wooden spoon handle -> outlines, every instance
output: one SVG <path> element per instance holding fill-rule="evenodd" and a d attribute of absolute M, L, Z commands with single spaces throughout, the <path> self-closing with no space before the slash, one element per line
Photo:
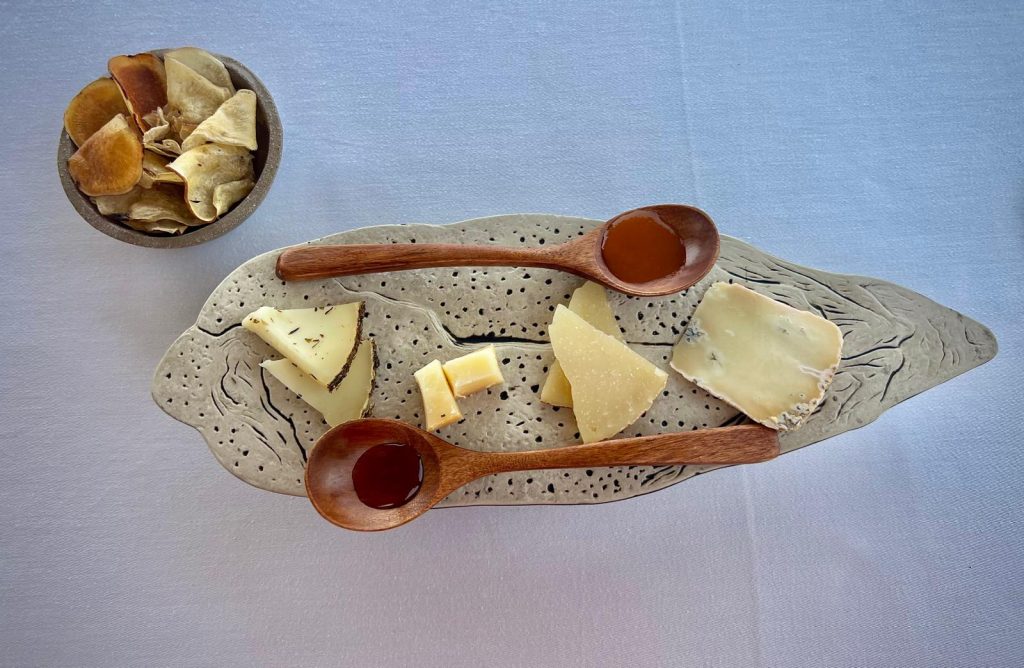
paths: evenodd
<path fill-rule="evenodd" d="M 474 453 L 474 478 L 494 473 L 524 470 L 561 468 L 589 468 L 609 466 L 656 465 L 725 465 L 764 462 L 781 454 L 777 431 L 758 425 L 736 426 L 607 441 L 558 448 L 511 453 Z"/>
<path fill-rule="evenodd" d="M 279 256 L 276 267 L 277 276 L 284 280 L 310 280 L 332 277 L 436 267 L 489 266 L 524 266 L 554 268 L 564 268 L 556 245 L 543 248 L 518 248 L 495 246 L 479 246 L 452 244 L 347 244 L 310 246 L 287 249 Z"/>

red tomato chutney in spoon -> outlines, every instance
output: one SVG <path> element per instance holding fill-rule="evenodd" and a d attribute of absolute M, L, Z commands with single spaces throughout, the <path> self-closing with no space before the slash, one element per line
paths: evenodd
<path fill-rule="evenodd" d="M 634 283 L 644 283 L 668 276 L 678 271 L 685 265 L 686 257 L 684 242 L 672 227 L 663 222 L 654 212 L 639 210 L 627 214 L 610 224 L 601 245 L 602 258 L 610 271 L 621 280 Z"/>

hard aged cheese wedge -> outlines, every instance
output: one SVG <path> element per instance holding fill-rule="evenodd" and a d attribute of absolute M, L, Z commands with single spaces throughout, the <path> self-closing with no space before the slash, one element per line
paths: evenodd
<path fill-rule="evenodd" d="M 439 360 L 435 360 L 414 373 L 414 377 L 419 387 L 423 401 L 425 413 L 426 428 L 432 431 L 456 422 L 463 418 L 446 378 Z"/>
<path fill-rule="evenodd" d="M 549 372 L 541 389 L 540 400 L 550 405 L 570 408 L 573 406 L 572 402 L 571 387 L 557 359 L 552 362 Z"/>
<path fill-rule="evenodd" d="M 241 322 L 243 326 L 260 337 L 322 386 L 332 389 L 338 385 L 345 375 L 353 358 L 360 335 L 363 306 L 362 301 L 349 304 L 301 309 L 282 310 L 271 307 L 262 307 L 249 315 Z"/>
<path fill-rule="evenodd" d="M 583 442 L 587 443 L 609 438 L 631 424 L 648 410 L 667 383 L 667 374 L 632 350 L 624 343 L 594 327 L 581 317 L 564 306 L 558 305 L 550 328 L 549 334 L 554 352 L 572 388 L 573 408 Z"/>
<path fill-rule="evenodd" d="M 601 331 L 612 336 L 621 341 L 624 339 L 607 299 L 606 290 L 601 286 L 592 282 L 587 282 L 573 292 L 568 308 Z M 551 367 L 540 394 L 541 401 L 555 406 L 572 407 L 571 387 L 556 358 Z"/>
<path fill-rule="evenodd" d="M 495 385 L 505 383 L 495 352 L 493 344 L 486 347 L 446 362 L 442 366 L 444 374 L 455 396 L 461 398 Z"/>
<path fill-rule="evenodd" d="M 674 348 L 671 366 L 689 380 L 740 410 L 759 423 L 778 430 L 794 429 L 814 411 L 832 380 L 841 358 L 842 333 L 835 324 L 814 314 L 793 308 L 741 286 L 718 282 L 709 288 Z"/>
<path fill-rule="evenodd" d="M 375 374 L 375 355 L 373 342 L 367 339 L 360 342 L 347 374 L 333 391 L 329 391 L 287 359 L 262 361 L 261 366 L 301 399 L 323 415 L 326 422 L 332 427 L 364 416 L 369 407 L 371 391 Z"/>

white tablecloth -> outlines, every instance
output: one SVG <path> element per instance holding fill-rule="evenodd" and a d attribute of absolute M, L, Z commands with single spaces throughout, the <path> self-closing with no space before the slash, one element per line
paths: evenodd
<path fill-rule="evenodd" d="M 780 0 L 767 3 L 610 2 L 268 4 L 0 2 L 0 267 L 0 665 L 703 666 L 1018 666 L 1024 664 L 1024 475 L 1020 432 L 1024 245 L 1024 7 L 1018 2 Z M 635 205 L 664 201 L 693 202 L 712 213 L 722 230 L 791 260 L 839 272 L 873 275 L 901 283 L 992 327 L 1003 350 L 993 362 L 900 405 L 871 425 L 760 466 L 723 470 L 642 498 L 596 507 L 475 508 L 438 511 L 402 529 L 375 536 L 343 532 L 320 520 L 304 500 L 260 492 L 220 469 L 195 431 L 166 417 L 149 399 L 149 377 L 166 346 L 191 323 L 209 292 L 234 266 L 262 251 L 357 226 L 406 222 L 442 223 L 499 212 L 553 212 L 602 218 Z M 285 125 L 285 155 L 270 197 L 248 222 L 224 238 L 185 251 L 144 250 L 113 241 L 82 223 L 62 194 L 53 163 L 64 105 L 114 54 L 182 44 L 198 44 L 244 61 L 271 89 Z"/>

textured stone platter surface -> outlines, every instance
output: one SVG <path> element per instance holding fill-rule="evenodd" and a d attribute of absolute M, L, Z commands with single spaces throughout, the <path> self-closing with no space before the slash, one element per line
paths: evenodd
<path fill-rule="evenodd" d="M 321 417 L 260 368 L 260 361 L 279 356 L 260 339 L 240 327 L 241 318 L 261 305 L 295 308 L 365 300 L 364 331 L 375 340 L 379 360 L 370 416 L 396 418 L 421 426 L 421 403 L 412 373 L 431 360 L 453 358 L 484 343 L 495 343 L 507 383 L 459 401 L 466 420 L 436 432 L 458 445 L 479 450 L 506 451 L 555 447 L 577 441 L 572 411 L 541 404 L 537 394 L 553 357 L 545 332 L 556 304 L 565 303 L 582 279 L 555 271 L 511 268 L 434 269 L 285 284 L 273 274 L 277 250 L 245 262 L 215 289 L 192 326 L 173 343 L 154 374 L 152 398 L 167 414 L 198 429 L 217 460 L 236 477 L 265 490 L 303 495 L 303 468 L 310 448 L 327 428 Z M 715 281 L 737 282 L 797 308 L 812 311 L 836 323 L 844 333 L 843 361 L 820 407 L 799 430 L 781 435 L 785 452 L 870 423 L 887 408 L 985 362 L 996 355 L 996 339 L 986 327 L 905 288 L 877 279 L 828 273 L 788 263 L 731 237 L 723 237 L 720 260 L 710 274 L 690 290 L 668 297 L 643 299 L 608 293 L 618 321 L 631 347 L 670 373 L 669 385 L 650 411 L 622 434 L 642 435 L 740 423 L 745 417 L 685 380 L 668 366 L 673 345 L 707 287 Z M 623 499 L 660 489 L 712 469 L 708 467 L 670 466 L 523 472 L 486 477 L 454 492 L 441 506 L 598 503 Z M 519 245 L 555 244 L 582 234 L 601 221 L 541 214 L 518 214 L 477 219 L 449 225 L 394 225 L 360 229 L 333 235 L 310 243 L 444 242 Z"/>

